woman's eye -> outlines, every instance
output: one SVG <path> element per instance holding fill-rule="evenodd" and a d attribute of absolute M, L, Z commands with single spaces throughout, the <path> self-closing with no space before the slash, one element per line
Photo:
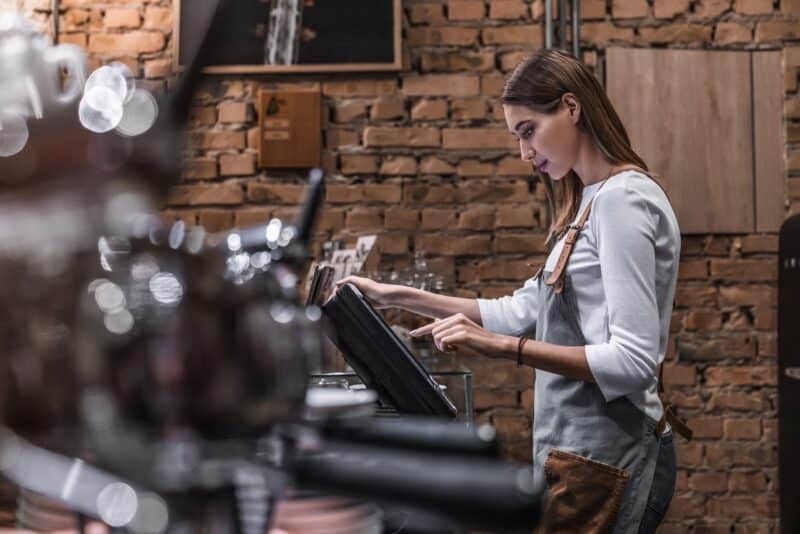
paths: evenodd
<path fill-rule="evenodd" d="M 527 139 L 528 138 L 533 134 L 534 130 L 534 129 L 529 127 L 529 128 L 524 129 L 521 133 L 521 138 Z"/>

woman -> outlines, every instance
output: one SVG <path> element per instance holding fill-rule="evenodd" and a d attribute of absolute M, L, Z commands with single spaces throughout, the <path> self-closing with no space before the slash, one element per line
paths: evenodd
<path fill-rule="evenodd" d="M 548 483 L 548 502 L 542 527 L 545 532 L 653 532 L 661 521 L 671 499 L 675 483 L 675 457 L 671 429 L 664 422 L 665 411 L 658 395 L 658 367 L 665 357 L 678 266 L 681 233 L 664 190 L 648 175 L 644 161 L 631 149 L 627 133 L 600 84 L 583 64 L 560 50 L 540 50 L 521 64 L 507 80 L 502 99 L 507 129 L 518 139 L 522 160 L 530 161 L 545 178 L 553 217 L 548 239 L 553 245 L 543 269 L 511 296 L 495 299 L 468 299 L 443 296 L 355 277 L 340 281 L 353 283 L 378 307 L 400 307 L 438 320 L 411 333 L 432 336 L 440 349 L 457 353 L 476 352 L 489 357 L 510 359 L 536 369 L 533 447 L 535 472 Z M 528 341 L 525 334 L 535 330 L 535 340 Z"/>

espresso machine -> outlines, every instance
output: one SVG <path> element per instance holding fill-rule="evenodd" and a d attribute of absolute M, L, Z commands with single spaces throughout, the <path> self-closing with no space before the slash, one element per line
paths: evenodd
<path fill-rule="evenodd" d="M 299 218 L 290 224 L 275 219 L 255 227 L 212 235 L 179 222 L 167 225 L 154 213 L 181 170 L 182 131 L 207 53 L 224 37 L 218 23 L 233 0 L 220 0 L 198 51 L 172 92 L 159 100 L 159 119 L 147 133 L 132 140 L 82 130 L 71 107 L 50 111 L 30 126 L 30 149 L 0 162 L 8 187 L 0 199 L 0 270 L 7 281 L 0 289 L 0 474 L 20 489 L 17 524 L 30 527 L 83 529 L 88 520 L 100 520 L 116 531 L 136 533 L 264 533 L 273 518 L 275 502 L 289 492 L 315 491 L 422 511 L 432 524 L 506 531 L 535 527 L 542 507 L 542 489 L 534 486 L 530 467 L 501 462 L 491 429 L 470 429 L 433 418 L 378 422 L 368 419 L 308 421 L 304 416 L 309 375 L 323 355 L 321 310 L 301 303 L 296 287 L 308 259 L 308 240 L 324 194 L 324 176 L 313 169 Z"/>

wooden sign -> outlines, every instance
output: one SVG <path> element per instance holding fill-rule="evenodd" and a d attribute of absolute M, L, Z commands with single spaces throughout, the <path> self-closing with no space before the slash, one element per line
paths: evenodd
<path fill-rule="evenodd" d="M 263 90 L 259 92 L 258 126 L 259 134 L 259 166 L 273 168 L 307 168 L 320 166 L 322 143 L 321 120 L 321 96 L 318 88 L 306 90 L 295 89 L 291 91 L 271 90 Z"/>

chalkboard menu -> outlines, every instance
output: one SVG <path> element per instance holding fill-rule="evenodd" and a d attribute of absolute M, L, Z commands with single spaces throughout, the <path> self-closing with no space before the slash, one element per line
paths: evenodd
<path fill-rule="evenodd" d="M 233 0 L 224 20 L 214 23 L 225 34 L 207 60 L 207 72 L 232 73 L 368 71 L 388 71 L 401 69 L 401 0 Z M 216 8 L 218 0 L 174 0 L 175 18 L 174 58 L 178 68 L 194 56 Z"/>

